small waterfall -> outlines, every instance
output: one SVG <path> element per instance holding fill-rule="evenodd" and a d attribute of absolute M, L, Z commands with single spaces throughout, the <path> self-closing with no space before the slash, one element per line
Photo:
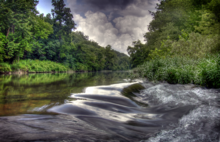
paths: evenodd
<path fill-rule="evenodd" d="M 64 103 L 56 103 L 35 108 L 29 111 L 35 113 L 12 116 L 0 117 L 0 125 L 2 129 L 0 136 L 1 141 L 66 141 L 70 142 L 77 141 L 97 142 L 101 141 L 112 142 L 196 142 L 219 142 L 220 137 L 220 90 L 216 89 L 207 89 L 192 85 L 172 85 L 165 83 L 154 84 L 149 82 L 145 83 L 141 82 L 135 82 L 131 83 L 125 83 L 88 87 L 84 89 L 82 93 L 72 93 L 69 97 L 65 99 Z M 10 135 L 6 134 L 7 131 Z"/>

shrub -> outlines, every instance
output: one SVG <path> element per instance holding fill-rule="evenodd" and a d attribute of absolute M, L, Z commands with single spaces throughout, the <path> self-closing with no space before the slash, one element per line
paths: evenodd
<path fill-rule="evenodd" d="M 172 41 L 171 39 L 163 40 L 159 48 L 156 48 L 150 51 L 148 59 L 164 58 L 164 59 L 170 56 L 176 55 L 181 56 L 188 57 L 196 59 L 198 59 L 207 55 L 207 53 L 215 53 L 217 50 L 217 52 L 220 50 L 219 47 L 220 46 L 219 35 L 202 35 L 198 33 L 189 33 L 189 34 L 182 31 L 182 35 L 179 36 L 179 40 L 177 41 Z"/>
<path fill-rule="evenodd" d="M 213 59 L 206 60 L 206 65 L 204 62 L 202 65 L 203 70 L 202 71 L 200 75 L 201 77 L 201 84 L 206 86 L 208 87 L 212 87 L 216 88 L 220 87 L 220 70 L 219 66 L 220 58 L 219 56 Z"/>
<path fill-rule="evenodd" d="M 177 83 L 182 84 L 195 83 L 193 84 L 203 85 L 209 87 L 213 87 L 217 88 L 220 87 L 220 56 L 213 55 L 211 56 L 207 56 L 206 58 L 198 59 L 193 59 L 186 57 L 176 56 L 172 57 L 168 57 L 164 59 L 154 59 L 143 64 L 135 69 L 135 73 L 133 76 L 145 77 L 150 81 L 155 81 L 153 80 L 162 81 L 167 81 L 168 83 L 175 84 Z"/>
<path fill-rule="evenodd" d="M 7 63 L 0 63 L 0 72 L 10 72 L 11 70 L 11 66 Z"/>
<path fill-rule="evenodd" d="M 178 79 L 177 72 L 175 69 L 171 68 L 167 70 L 167 76 L 166 81 L 169 83 L 174 84 L 178 83 Z"/>
<path fill-rule="evenodd" d="M 12 69 L 12 70 L 17 71 L 15 70 L 20 70 L 32 72 L 48 72 L 55 71 L 62 72 L 67 71 L 70 69 L 65 66 L 59 63 L 56 63 L 51 61 L 47 61 L 31 60 L 22 60 L 18 62 L 11 65 Z"/>

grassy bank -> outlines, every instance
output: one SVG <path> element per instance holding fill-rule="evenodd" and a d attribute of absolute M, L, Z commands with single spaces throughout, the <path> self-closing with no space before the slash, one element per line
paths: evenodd
<path fill-rule="evenodd" d="M 22 60 L 16 63 L 11 64 L 5 63 L 0 63 L 0 72 L 4 73 L 7 72 L 20 71 L 33 73 L 50 72 L 64 72 L 70 70 L 69 68 L 59 63 L 56 63 L 51 61 L 47 61 L 31 60 Z"/>
<path fill-rule="evenodd" d="M 154 59 L 134 69 L 135 74 L 133 75 L 136 77 L 146 77 L 148 80 L 153 81 L 167 81 L 168 83 L 175 84 L 179 83 L 180 84 L 185 84 L 192 83 L 208 87 L 220 88 L 220 56 L 218 55 L 213 55 L 204 58 L 196 59 L 196 60 L 191 58 L 185 57 L 176 56 L 172 57 L 168 57 L 159 59 Z"/>

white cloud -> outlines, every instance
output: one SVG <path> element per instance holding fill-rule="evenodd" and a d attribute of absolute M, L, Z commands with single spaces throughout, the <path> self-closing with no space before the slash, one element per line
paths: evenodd
<path fill-rule="evenodd" d="M 102 46 L 107 46 L 108 44 L 112 46 L 112 48 L 116 50 L 127 54 L 127 47 L 131 45 L 133 41 L 140 39 L 143 43 L 144 41 L 143 35 L 148 31 L 148 26 L 152 18 L 148 11 L 149 10 L 153 10 L 155 6 L 156 3 L 150 5 L 146 0 L 137 0 L 133 3 L 122 10 L 118 10 L 118 15 L 122 15 L 119 17 L 114 17 L 113 15 L 115 11 L 110 13 L 107 16 L 105 13 L 101 12 L 96 12 L 88 11 L 85 13 L 85 17 L 83 17 L 78 13 L 74 13 L 74 9 L 71 8 L 73 12 L 74 16 L 74 21 L 78 24 L 77 29 L 78 31 L 82 31 L 85 35 L 88 35 L 90 39 L 95 41 L 97 42 Z M 76 2 L 68 0 L 68 2 L 72 6 L 68 6 L 71 7 L 76 6 Z"/>
<path fill-rule="evenodd" d="M 152 19 L 150 15 L 146 15 L 145 17 L 138 17 L 132 16 L 128 15 L 130 16 L 121 17 L 114 19 L 114 23 L 115 23 L 117 29 L 119 29 L 119 32 L 123 34 L 129 34 L 132 38 L 133 41 L 139 39 L 143 41 L 143 36 L 148 30 L 148 25 L 149 23 Z"/>
<path fill-rule="evenodd" d="M 74 19 L 78 25 L 78 26 L 77 30 L 82 31 L 84 34 L 89 36 L 89 38 L 97 42 L 102 46 L 105 46 L 112 43 L 116 40 L 118 32 L 119 31 L 115 28 L 113 26 L 111 22 L 109 22 L 105 14 L 100 12 L 98 12 L 94 13 L 90 11 L 85 14 L 85 18 L 77 14 L 73 17 L 75 17 Z"/>

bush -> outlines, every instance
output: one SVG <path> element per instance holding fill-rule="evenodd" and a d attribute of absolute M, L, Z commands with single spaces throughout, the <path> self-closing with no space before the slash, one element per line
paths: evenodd
<path fill-rule="evenodd" d="M 3 63 L 0 64 L 0 72 L 1 71 L 5 72 L 6 71 L 17 71 L 19 70 L 31 72 L 52 72 L 50 71 L 64 72 L 69 70 L 70 69 L 65 66 L 59 63 L 56 63 L 51 61 L 47 61 L 31 60 L 22 60 L 18 62 L 11 65 L 11 69 L 9 64 Z M 2 64 L 2 67 L 1 65 Z"/>
<path fill-rule="evenodd" d="M 202 35 L 198 33 L 189 33 L 189 34 L 182 31 L 182 35 L 180 36 L 178 41 L 172 41 L 171 39 L 163 40 L 159 48 L 156 48 L 150 51 L 148 59 L 151 60 L 151 59 L 162 58 L 166 58 L 169 56 L 177 55 L 180 56 L 188 57 L 196 59 L 198 59 L 207 55 L 207 53 L 215 53 L 219 51 L 220 50 L 219 47 L 220 43 L 219 39 L 219 35 Z"/>
<path fill-rule="evenodd" d="M 206 53 L 210 53 L 218 51 L 218 47 L 220 42 L 219 41 L 219 36 L 217 35 L 211 35 L 213 36 L 207 35 L 203 35 L 196 33 L 190 33 L 189 36 L 188 40 L 184 40 L 186 39 L 180 37 L 179 41 L 176 41 L 172 43 L 172 47 L 171 51 L 170 51 L 172 55 L 187 56 L 191 58 L 193 58 L 197 59 L 203 57 L 204 57 L 208 54 Z"/>
<path fill-rule="evenodd" d="M 203 85 L 208 87 L 212 87 L 216 88 L 220 87 L 220 56 L 212 55 L 214 56 L 209 56 L 205 58 L 195 60 L 187 57 L 176 56 L 172 57 L 168 57 L 164 59 L 154 59 L 148 62 L 147 62 L 135 69 L 136 74 L 132 75 L 134 76 L 145 77 L 150 81 L 167 81 L 168 83 L 175 84 L 177 83 L 182 84 L 195 83 L 193 84 Z"/>
<path fill-rule="evenodd" d="M 165 80 L 169 83 L 174 84 L 178 83 L 178 79 L 177 72 L 175 69 L 171 68 L 167 70 L 167 78 Z M 180 75 L 179 74 L 179 76 L 180 76 Z"/>
<path fill-rule="evenodd" d="M 75 70 L 78 71 L 88 71 L 88 66 L 80 63 L 76 63 Z"/>
<path fill-rule="evenodd" d="M 178 75 L 178 83 L 183 84 L 193 83 L 195 78 L 194 75 L 193 71 L 189 69 L 183 69 L 182 71 L 181 69 Z"/>
<path fill-rule="evenodd" d="M 207 60 L 206 61 L 208 64 L 203 63 L 202 66 L 203 69 L 200 75 L 201 77 L 202 86 L 203 85 L 204 85 L 208 87 L 210 87 L 219 88 L 220 86 L 220 69 L 219 65 L 220 61 L 220 57 L 219 56 L 213 59 Z"/>
<path fill-rule="evenodd" d="M 0 63 L 0 72 L 10 72 L 11 70 L 11 66 L 7 63 Z"/>
<path fill-rule="evenodd" d="M 211 69 L 207 69 L 203 70 L 202 75 L 202 84 L 208 87 L 212 87 L 216 88 L 220 87 L 220 70 L 216 69 L 218 68 L 215 68 Z"/>

